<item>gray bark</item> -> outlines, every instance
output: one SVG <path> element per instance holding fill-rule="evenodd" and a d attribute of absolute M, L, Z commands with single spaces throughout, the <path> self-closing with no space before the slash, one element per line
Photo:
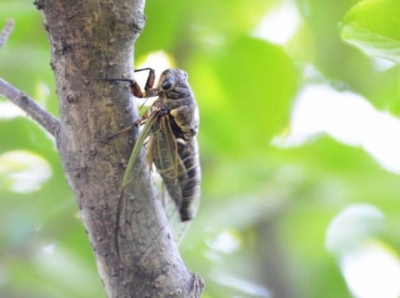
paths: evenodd
<path fill-rule="evenodd" d="M 138 132 L 134 130 L 103 145 L 100 140 L 133 123 L 138 114 L 128 89 L 124 84 L 99 80 L 99 78 L 133 78 L 133 45 L 144 25 L 144 0 L 39 0 L 34 3 L 42 12 L 51 49 L 51 65 L 54 72 L 60 113 L 59 123 L 43 111 L 38 110 L 41 117 L 48 120 L 50 127 L 45 128 L 54 134 L 67 181 L 76 198 L 84 225 L 94 253 L 99 273 L 108 297 L 200 297 L 204 286 L 201 277 L 187 270 L 172 239 L 162 207 L 157 198 L 157 193 L 147 165 L 141 169 L 139 183 L 131 185 L 127 192 L 134 200 L 126 206 L 120 204 L 121 183 L 124 170 Z M 139 158 L 144 159 L 143 151 Z"/>

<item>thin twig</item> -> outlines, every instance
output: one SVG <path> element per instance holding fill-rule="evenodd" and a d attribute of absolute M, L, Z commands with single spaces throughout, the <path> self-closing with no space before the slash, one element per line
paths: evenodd
<path fill-rule="evenodd" d="M 10 34 L 13 29 L 14 25 L 14 20 L 11 19 L 7 21 L 1 33 L 0 34 L 0 48 L 5 44 Z"/>
<path fill-rule="evenodd" d="M 47 112 L 32 99 L 22 92 L 17 89 L 9 83 L 4 80 L 0 78 L 0 95 L 2 95 L 16 105 L 26 112 L 28 116 L 29 116 L 36 121 L 46 130 L 52 135 L 55 136 L 56 133 L 59 126 L 59 121 L 57 119 Z"/>
<path fill-rule="evenodd" d="M 24 93 L 20 91 L 13 86 L 11 84 L 0 78 L 0 95 L 2 95 L 16 105 L 26 112 L 28 116 L 29 116 L 36 121 L 46 130 L 54 137 L 59 126 L 59 121 L 54 117 L 48 113 L 33 100 Z M 0 48 L 5 44 L 14 26 L 14 21 L 11 19 L 7 21 L 7 22 L 0 34 Z"/>

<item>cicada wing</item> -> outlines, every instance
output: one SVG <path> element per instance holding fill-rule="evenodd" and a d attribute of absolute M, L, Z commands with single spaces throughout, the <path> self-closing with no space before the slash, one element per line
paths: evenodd
<path fill-rule="evenodd" d="M 179 164 L 184 165 L 185 175 L 179 175 L 177 181 L 174 185 L 175 188 L 179 189 L 181 198 L 180 210 L 178 209 L 176 203 L 171 197 L 171 185 L 169 189 L 165 183 L 162 185 L 161 192 L 161 199 L 168 218 L 170 228 L 173 237 L 178 245 L 180 244 L 189 228 L 190 228 L 191 221 L 183 221 L 183 218 L 193 218 L 197 213 L 200 203 L 200 169 L 199 158 L 196 139 L 193 139 L 188 142 L 183 143 L 177 142 L 178 150 Z"/>
<path fill-rule="evenodd" d="M 141 164 L 137 163 L 138 157 L 146 140 L 149 139 L 147 149 L 147 160 L 149 164 L 154 163 L 162 180 L 162 185 L 160 189 L 160 197 L 165 210 L 168 221 L 174 240 L 179 244 L 183 238 L 190 225 L 190 222 L 182 222 L 181 207 L 187 199 L 181 195 L 192 192 L 193 177 L 199 176 L 192 174 L 198 172 L 198 158 L 197 147 L 193 150 L 191 143 L 181 144 L 173 133 L 168 114 L 161 116 L 158 111 L 153 111 L 147 120 L 137 140 L 127 165 L 123 179 L 118 219 L 120 234 L 123 238 L 127 237 L 128 231 L 123 230 L 126 225 L 132 221 L 131 217 L 135 215 L 135 195 L 136 191 L 140 186 L 140 176 L 144 167 L 146 159 L 142 158 Z M 199 200 L 191 202 L 190 210 L 193 216 L 197 211 Z M 133 192 L 127 191 L 127 186 L 132 183 L 133 185 Z M 193 157 L 197 158 L 197 162 L 194 162 Z"/>
<path fill-rule="evenodd" d="M 171 129 L 169 119 L 169 115 L 161 116 L 158 123 L 160 128 L 154 132 L 151 144 L 149 151 L 152 155 L 152 160 L 156 167 L 157 171 L 161 177 L 167 190 L 177 206 L 180 206 L 182 201 L 182 194 L 179 182 L 179 178 L 184 179 L 186 173 L 184 165 L 181 160 L 178 151 L 178 145 L 177 140 Z"/>
<path fill-rule="evenodd" d="M 170 229 L 173 238 L 178 245 L 180 245 L 186 234 L 189 228 L 191 223 L 190 221 L 182 222 L 179 210 L 171 197 L 164 184 L 162 184 L 161 189 L 161 200 L 167 216 Z"/>
<path fill-rule="evenodd" d="M 152 113 L 151 113 L 144 126 L 137 140 L 133 149 L 130 157 L 123 177 L 122 190 L 126 187 L 131 180 L 130 178 L 133 166 L 145 141 L 149 136 L 152 130 L 152 129 L 157 122 L 159 117 L 159 113 L 156 111 Z"/>
<path fill-rule="evenodd" d="M 179 149 L 180 145 L 171 128 L 169 115 L 161 116 L 158 123 L 160 128 L 152 135 L 151 145 L 149 147 L 149 152 L 152 152 L 152 159 L 162 180 L 162 186 L 160 190 L 162 203 L 165 209 L 171 231 L 176 242 L 179 244 L 189 227 L 189 222 L 182 222 L 180 211 L 183 200 L 182 193 L 183 195 L 182 181 L 189 181 L 188 172 L 182 159 L 179 153 Z"/>
<path fill-rule="evenodd" d="M 129 232 L 126 227 L 130 226 L 126 224 L 132 222 L 132 218 L 137 210 L 138 206 L 136 198 L 139 192 L 140 182 L 141 181 L 140 176 L 144 174 L 149 175 L 149 174 L 145 166 L 146 160 L 145 158 L 138 159 L 139 155 L 145 153 L 141 150 L 146 140 L 151 134 L 151 130 L 157 121 L 160 113 L 156 112 L 151 113 L 137 139 L 124 173 L 119 202 L 118 212 L 118 241 L 123 240 L 119 237 L 128 238 Z M 127 186 L 131 184 L 131 188 Z M 141 162 L 137 161 L 141 160 Z"/>

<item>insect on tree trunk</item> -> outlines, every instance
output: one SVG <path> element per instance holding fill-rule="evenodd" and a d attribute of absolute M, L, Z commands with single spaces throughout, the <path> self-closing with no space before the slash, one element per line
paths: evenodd
<path fill-rule="evenodd" d="M 36 0 L 35 5 L 42 12 L 51 50 L 51 65 L 55 76 L 60 115 L 59 121 L 38 108 L 30 99 L 0 80 L 0 92 L 18 105 L 55 136 L 66 178 L 76 198 L 80 213 L 96 259 L 97 267 L 108 297 L 200 297 L 204 286 L 200 276 L 187 270 L 165 224 L 166 220 L 148 169 L 143 170 L 140 183 L 135 192 L 137 199 L 131 212 L 135 213 L 134 220 L 126 224 L 131 226 L 123 240 L 117 244 L 117 234 L 119 193 L 124 170 L 138 132 L 134 130 L 107 144 L 103 144 L 98 140 L 133 123 L 138 115 L 128 88 L 124 88 L 122 84 L 110 84 L 98 78 L 133 78 L 133 45 L 144 25 L 144 0 L 119 1 L 115 0 L 94 1 L 60 0 Z M 145 158 L 143 152 L 138 158 Z M 2 91 L 7 86 L 9 91 Z"/>

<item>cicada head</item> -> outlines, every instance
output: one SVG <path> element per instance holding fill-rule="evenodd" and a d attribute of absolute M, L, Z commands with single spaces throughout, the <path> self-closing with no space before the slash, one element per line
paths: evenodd
<path fill-rule="evenodd" d="M 188 75 L 185 71 L 178 69 L 167 69 L 161 74 L 157 88 L 160 90 L 160 97 L 171 99 L 179 99 L 186 98 L 192 95 L 192 92 L 188 83 Z"/>

